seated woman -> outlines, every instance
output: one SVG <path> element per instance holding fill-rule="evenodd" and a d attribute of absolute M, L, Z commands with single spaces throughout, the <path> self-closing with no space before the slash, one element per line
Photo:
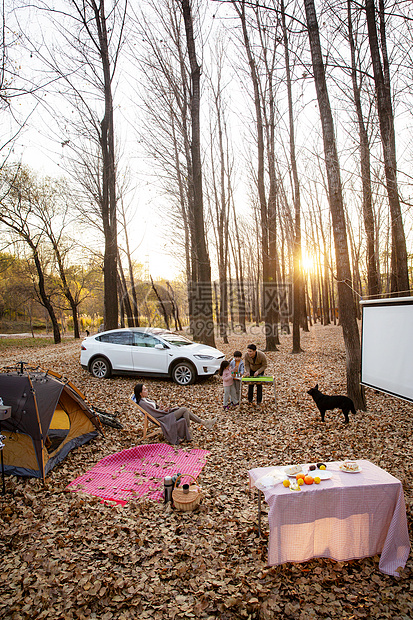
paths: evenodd
<path fill-rule="evenodd" d="M 142 409 L 158 420 L 161 424 L 165 438 L 173 444 L 177 444 L 184 439 L 191 440 L 190 425 L 191 420 L 204 426 L 210 431 L 215 424 L 217 419 L 203 420 L 197 416 L 185 407 L 176 407 L 164 409 L 158 407 L 155 401 L 148 399 L 148 388 L 143 384 L 137 384 L 134 389 L 134 400 Z"/>

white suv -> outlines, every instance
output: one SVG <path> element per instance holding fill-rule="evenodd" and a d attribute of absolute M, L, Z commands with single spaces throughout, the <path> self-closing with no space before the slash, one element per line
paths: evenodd
<path fill-rule="evenodd" d="M 188 385 L 193 383 L 198 376 L 210 376 L 215 374 L 219 369 L 221 363 L 224 359 L 224 354 L 215 348 L 205 345 L 195 343 L 183 336 L 166 330 L 155 328 L 124 328 L 102 332 L 86 338 L 82 343 L 80 361 L 83 368 L 89 370 L 95 378 L 109 378 L 112 374 L 121 375 L 133 375 L 159 377 L 171 377 L 178 385 Z"/>

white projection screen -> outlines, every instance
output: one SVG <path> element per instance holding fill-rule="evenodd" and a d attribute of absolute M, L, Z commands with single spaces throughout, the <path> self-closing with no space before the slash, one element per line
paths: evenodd
<path fill-rule="evenodd" d="M 413 401 L 413 297 L 405 297 L 368 301 L 361 301 L 362 311 L 362 347 L 361 384 L 388 393 L 406 400 Z"/>

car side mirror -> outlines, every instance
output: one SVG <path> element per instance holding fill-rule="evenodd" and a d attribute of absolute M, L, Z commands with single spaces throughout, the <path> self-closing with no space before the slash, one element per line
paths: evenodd
<path fill-rule="evenodd" d="M 156 344 L 154 348 L 160 350 L 165 350 L 163 349 L 168 348 L 162 344 Z"/>

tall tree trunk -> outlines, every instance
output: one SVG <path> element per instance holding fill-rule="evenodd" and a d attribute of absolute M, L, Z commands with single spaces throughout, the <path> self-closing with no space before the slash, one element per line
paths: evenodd
<path fill-rule="evenodd" d="M 48 314 L 52 323 L 54 341 L 55 345 L 61 343 L 61 336 L 57 319 L 53 306 L 46 292 L 44 274 L 38 252 L 37 247 L 27 239 L 33 253 L 33 257 L 38 275 L 38 283 L 41 302 Z"/>
<path fill-rule="evenodd" d="M 357 77 L 356 54 L 355 44 L 353 35 L 351 5 L 351 0 L 347 0 L 348 24 L 348 29 L 351 58 L 351 68 L 354 102 L 358 121 L 359 139 L 360 164 L 362 187 L 362 204 L 364 224 L 366 234 L 367 270 L 368 295 L 371 297 L 379 295 L 379 283 L 377 269 L 377 263 L 375 247 L 375 236 L 374 217 L 372 201 L 371 176 L 370 151 L 368 135 L 363 116 L 359 82 Z"/>
<path fill-rule="evenodd" d="M 151 277 L 150 275 L 151 286 L 156 296 L 163 315 L 166 327 L 169 331 L 169 322 L 168 313 L 166 309 L 165 305 L 153 281 L 152 275 Z"/>
<path fill-rule="evenodd" d="M 117 276 L 118 297 L 119 301 L 119 320 L 120 326 L 121 328 L 125 328 L 125 317 L 126 313 L 125 306 L 125 302 L 124 293 L 120 276 L 118 271 Z"/>
<path fill-rule="evenodd" d="M 264 103 L 264 95 L 260 93 L 263 113 L 266 130 L 267 163 L 269 180 L 268 197 L 266 208 L 266 223 L 267 231 L 265 237 L 267 245 L 266 255 L 263 259 L 263 298 L 264 306 L 263 311 L 265 323 L 266 345 L 265 349 L 271 351 L 277 350 L 276 345 L 280 343 L 279 339 L 278 328 L 280 321 L 280 308 L 281 304 L 280 295 L 284 292 L 285 278 L 281 283 L 281 289 L 278 285 L 277 270 L 278 265 L 277 258 L 277 222 L 278 188 L 276 169 L 275 138 L 275 101 L 273 79 L 275 56 L 275 51 L 269 56 L 268 52 L 269 48 L 265 38 L 265 31 L 257 12 L 257 20 L 259 29 L 265 69 L 266 85 L 266 95 L 269 103 Z M 265 269 L 268 275 L 264 278 Z"/>
<path fill-rule="evenodd" d="M 295 145 L 294 115 L 293 108 L 291 79 L 288 36 L 286 24 L 284 0 L 281 0 L 281 13 L 284 47 L 284 51 L 288 104 L 289 126 L 290 159 L 293 182 L 293 195 L 295 215 L 294 225 L 293 272 L 293 348 L 292 353 L 296 354 L 302 351 L 300 340 L 300 324 L 303 312 L 304 291 L 301 267 L 301 211 L 300 194 Z"/>
<path fill-rule="evenodd" d="M 325 71 L 321 49 L 317 18 L 315 9 L 314 0 L 304 0 L 314 76 L 322 127 L 326 168 L 335 245 L 340 318 L 342 326 L 346 351 L 347 393 L 358 409 L 365 409 L 365 402 L 364 393 L 360 385 L 360 377 L 361 355 L 360 340 L 351 286 L 351 273 L 347 241 L 346 226 L 340 174 L 340 170 L 335 138 L 333 120 L 325 76 Z"/>
<path fill-rule="evenodd" d="M 330 324 L 332 311 L 330 304 L 329 293 L 329 271 L 327 262 L 327 258 L 326 253 L 324 256 L 323 273 L 321 277 L 323 278 L 323 311 L 324 315 L 323 324 L 325 325 Z"/>
<path fill-rule="evenodd" d="M 317 240 L 319 237 L 319 230 L 322 241 L 322 246 L 318 241 L 318 247 L 320 248 L 319 257 L 320 277 L 322 301 L 322 324 L 326 325 L 330 324 L 330 317 L 329 290 L 328 256 L 327 247 L 323 226 L 321 207 L 320 203 L 318 201 L 319 217 L 319 228 L 317 228 Z M 321 259 L 323 259 L 323 267 L 321 267 Z"/>
<path fill-rule="evenodd" d="M 195 263 L 192 268 L 193 286 L 193 296 L 192 315 L 196 318 L 193 322 L 194 332 L 194 339 L 211 346 L 215 346 L 212 300 L 211 269 L 206 243 L 203 206 L 202 174 L 200 132 L 200 82 L 201 68 L 197 60 L 193 27 L 193 21 L 190 0 L 181 0 L 181 5 L 185 26 L 188 56 L 190 65 L 191 75 L 190 106 L 192 135 L 191 136 L 191 152 L 192 168 L 191 191 L 193 198 L 193 210 L 192 214 L 193 230 L 191 241 L 193 250 L 192 259 Z"/>
<path fill-rule="evenodd" d="M 405 294 L 409 291 L 409 284 L 406 243 L 399 197 L 397 179 L 397 168 L 393 110 L 392 106 L 389 65 L 387 56 L 386 39 L 384 20 L 384 8 L 383 1 L 379 0 L 380 14 L 380 26 L 381 46 L 379 47 L 376 25 L 375 6 L 374 0 L 365 0 L 365 6 L 367 21 L 369 43 L 372 61 L 381 139 L 383 150 L 386 184 L 391 216 L 392 240 L 391 281 L 391 292 Z M 380 50 L 383 60 L 383 64 L 380 57 Z"/>
<path fill-rule="evenodd" d="M 321 316 L 321 311 L 319 295 L 319 286 L 318 277 L 317 273 L 314 273 L 311 279 L 312 300 L 313 314 L 313 323 L 317 323 Z"/>
<path fill-rule="evenodd" d="M 57 262 L 59 272 L 62 283 L 63 289 L 63 293 L 69 303 L 71 310 L 73 322 L 74 338 L 79 340 L 80 336 L 79 325 L 77 308 L 79 304 L 76 301 L 73 296 L 68 283 L 62 255 L 60 251 L 59 246 L 56 240 L 49 230 L 49 238 L 53 246 Z"/>
<path fill-rule="evenodd" d="M 166 283 L 170 301 L 172 308 L 175 324 L 175 329 L 179 331 L 182 331 L 182 326 L 179 314 L 179 309 L 178 304 L 175 299 L 175 295 L 172 287 L 170 283 L 167 281 Z"/>
<path fill-rule="evenodd" d="M 173 140 L 174 160 L 179 199 L 179 206 L 182 218 L 182 222 L 184 231 L 185 265 L 187 284 L 191 279 L 191 274 L 192 270 L 191 265 L 191 219 L 190 208 L 191 200 L 189 188 L 184 181 L 185 173 L 182 169 L 180 158 L 180 150 L 176 133 L 175 122 L 171 121 L 171 131 Z M 190 150 L 187 146 L 187 134 L 186 111 L 185 98 L 183 98 L 183 104 L 181 112 L 182 125 L 185 130 L 183 133 L 184 135 L 185 153 L 188 171 L 188 178 L 192 175 L 192 165 L 190 161 Z M 174 114 L 171 107 L 170 113 L 171 119 L 174 119 Z M 188 299 L 191 292 L 188 286 Z"/>
<path fill-rule="evenodd" d="M 274 309 L 278 304 L 278 298 L 275 279 L 275 274 L 271 273 L 272 262 L 270 258 L 269 221 L 265 185 L 265 167 L 264 158 L 265 154 L 264 137 L 264 127 L 262 115 L 262 103 L 259 80 L 257 73 L 255 61 L 252 52 L 247 29 L 244 0 L 238 3 L 233 3 L 241 22 L 244 44 L 250 69 L 250 73 L 253 86 L 254 96 L 257 148 L 257 184 L 260 212 L 262 267 L 263 295 L 262 299 L 266 339 L 266 350 L 276 350 L 276 344 L 277 332 L 274 323 Z"/>
<path fill-rule="evenodd" d="M 104 0 L 100 0 L 99 4 L 93 3 L 93 7 L 96 26 L 99 37 L 99 51 L 103 72 L 105 111 L 101 124 L 100 143 L 102 158 L 102 199 L 101 204 L 103 228 L 105 241 L 104 260 L 103 270 L 104 274 L 104 319 L 105 329 L 115 329 L 118 325 L 117 269 L 117 218 L 116 195 L 116 179 L 113 112 L 112 83 L 109 49 Z"/>
<path fill-rule="evenodd" d="M 120 255 L 118 253 L 118 274 L 119 278 L 118 283 L 118 291 L 119 299 L 122 303 L 123 312 L 127 318 L 128 327 L 135 327 L 134 313 L 130 299 L 129 293 L 124 273 L 122 264 L 120 259 Z"/>
<path fill-rule="evenodd" d="M 223 117 L 221 84 L 219 66 L 216 89 L 213 85 L 217 134 L 218 162 L 219 176 L 215 171 L 214 143 L 211 139 L 212 190 L 214 207 L 210 209 L 214 224 L 214 232 L 216 241 L 219 279 L 219 298 L 218 315 L 219 333 L 225 343 L 228 344 L 228 253 L 229 246 L 228 233 L 228 201 L 225 181 L 227 172 L 226 167 L 226 159 L 224 149 L 224 132 L 225 122 Z M 210 135 L 214 133 L 213 128 Z"/>
<path fill-rule="evenodd" d="M 231 199 L 233 220 L 235 235 L 235 243 L 233 243 L 233 236 L 230 237 L 230 241 L 233 255 L 236 274 L 237 288 L 238 312 L 238 319 L 242 333 L 246 333 L 246 306 L 244 282 L 243 259 L 243 254 L 238 225 L 234 202 L 232 192 L 231 193 Z"/>
<path fill-rule="evenodd" d="M 313 324 L 312 315 L 312 306 L 311 301 L 309 295 L 309 278 L 311 281 L 311 277 L 309 274 L 308 276 L 305 280 L 305 286 L 304 284 L 305 290 L 305 300 L 306 314 L 307 312 L 306 319 L 307 331 L 309 331 L 308 323 L 310 324 L 310 328 Z M 308 315 L 308 320 L 307 318 Z"/>
<path fill-rule="evenodd" d="M 121 206 L 121 212 L 123 224 L 123 232 L 125 239 L 126 250 L 125 251 L 128 263 L 128 270 L 130 283 L 131 301 L 131 309 L 132 309 L 130 326 L 134 326 L 139 327 L 139 314 L 137 297 L 135 283 L 129 240 L 128 229 L 126 218 L 125 210 L 123 206 L 123 200 Z M 125 288 L 130 300 L 130 296 L 125 283 Z M 121 264 L 120 255 L 118 255 L 119 264 Z"/>

